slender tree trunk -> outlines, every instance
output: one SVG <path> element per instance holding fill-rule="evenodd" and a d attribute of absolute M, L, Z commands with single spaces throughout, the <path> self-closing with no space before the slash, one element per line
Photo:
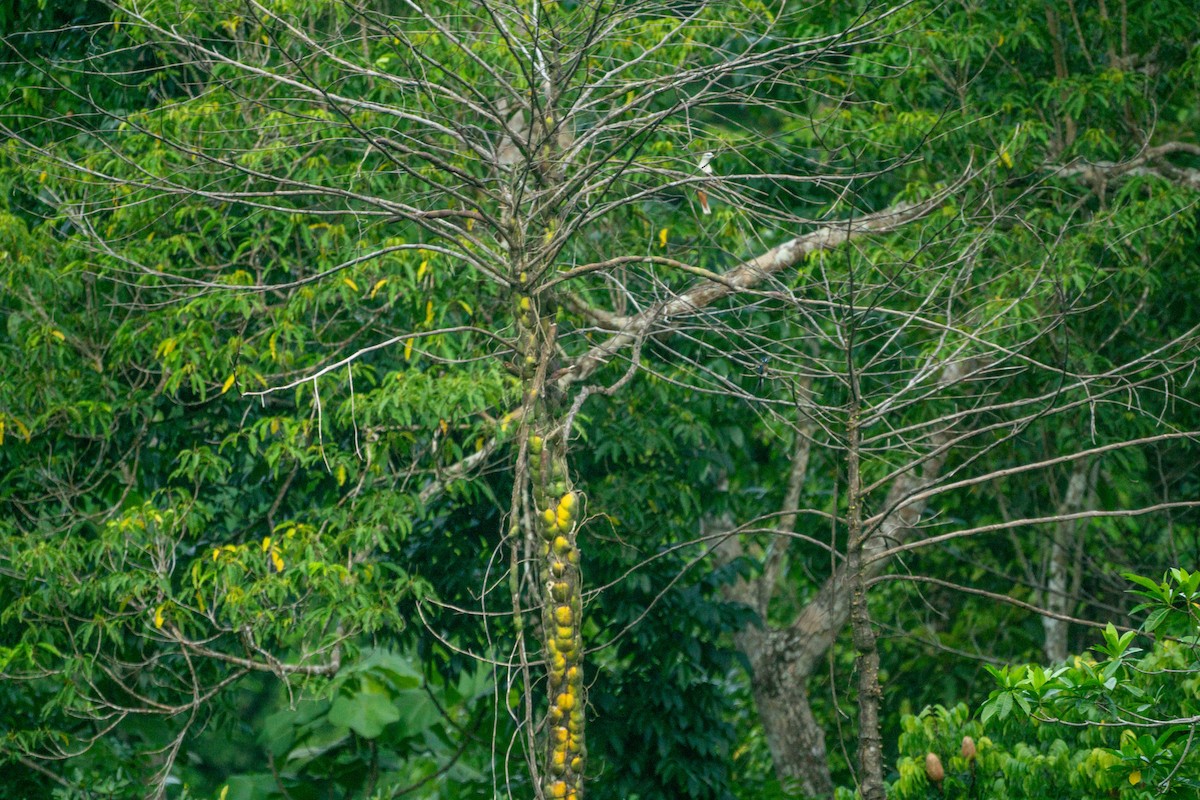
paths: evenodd
<path fill-rule="evenodd" d="M 864 519 L 859 449 L 860 443 L 859 415 L 856 408 L 851 414 L 847 428 L 848 553 L 847 566 L 852 585 L 850 620 L 856 654 L 856 668 L 858 675 L 858 785 L 863 800 L 885 800 L 882 764 L 882 743 L 879 719 L 879 709 L 882 692 L 879 683 L 879 657 L 867 601 L 866 578 L 867 566 L 863 559 L 867 535 L 864 529 Z"/>

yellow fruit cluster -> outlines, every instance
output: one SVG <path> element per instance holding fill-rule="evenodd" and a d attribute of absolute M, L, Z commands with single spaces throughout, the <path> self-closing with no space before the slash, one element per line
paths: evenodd
<path fill-rule="evenodd" d="M 582 659 L 581 621 L 582 617 L 579 565 L 580 559 L 575 537 L 581 505 L 580 497 L 570 489 L 566 478 L 565 455 L 557 438 L 552 441 L 530 434 L 528 445 L 538 529 L 541 535 L 542 574 L 545 586 L 542 627 L 547 658 L 549 698 L 545 793 L 554 800 L 577 800 L 582 797 L 586 750 L 584 743 L 585 707 Z"/>
<path fill-rule="evenodd" d="M 537 355 L 535 329 L 538 323 L 535 308 L 531 297 L 522 294 L 516 297 L 513 310 L 517 325 L 518 332 L 517 353 L 517 369 L 519 376 L 527 380 L 535 375 L 538 362 Z"/>
<path fill-rule="evenodd" d="M 574 530 L 578 505 L 578 501 L 574 492 L 564 492 L 556 504 L 550 504 L 540 512 L 540 519 L 542 534 L 546 542 L 551 544 L 555 556 L 568 557 L 572 546 L 568 538 Z"/>

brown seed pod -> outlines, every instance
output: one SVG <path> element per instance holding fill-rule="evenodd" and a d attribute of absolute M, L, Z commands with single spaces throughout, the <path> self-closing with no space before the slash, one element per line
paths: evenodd
<path fill-rule="evenodd" d="M 945 775 L 943 766 L 938 756 L 932 752 L 928 752 L 925 758 L 925 772 L 930 781 L 940 788 Z"/>
<path fill-rule="evenodd" d="M 970 762 L 976 758 L 977 752 L 976 746 L 974 740 L 969 736 L 964 736 L 962 740 L 961 749 L 961 754 L 963 758 Z"/>

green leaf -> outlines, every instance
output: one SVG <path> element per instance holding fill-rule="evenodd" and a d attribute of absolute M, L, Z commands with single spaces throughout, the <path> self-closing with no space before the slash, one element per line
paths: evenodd
<path fill-rule="evenodd" d="M 367 739 L 377 738 L 383 731 L 386 726 L 399 720 L 401 716 L 390 695 L 380 691 L 365 689 L 350 695 L 340 695 L 334 701 L 329 713 L 329 720 L 332 724 L 347 727 Z"/>

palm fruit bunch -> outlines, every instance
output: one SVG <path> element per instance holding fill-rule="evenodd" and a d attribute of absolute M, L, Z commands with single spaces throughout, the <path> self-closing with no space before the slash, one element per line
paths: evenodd
<path fill-rule="evenodd" d="M 542 613 L 543 633 L 547 657 L 549 698 L 546 773 L 546 795 L 553 800 L 579 800 L 582 796 L 586 749 L 584 743 L 584 691 L 582 660 L 581 620 L 582 616 L 578 549 L 575 536 L 580 508 L 580 497 L 569 488 L 565 472 L 565 453 L 538 436 L 532 434 L 528 441 L 538 527 L 541 536 L 542 574 L 545 588 Z"/>
<path fill-rule="evenodd" d="M 526 294 L 521 294 L 516 297 L 514 304 L 514 316 L 517 322 L 518 334 L 517 352 L 518 358 L 517 370 L 520 377 L 527 380 L 533 377 L 536 371 L 538 361 L 536 356 L 535 337 L 534 333 L 537 323 L 537 319 L 532 298 Z"/>

